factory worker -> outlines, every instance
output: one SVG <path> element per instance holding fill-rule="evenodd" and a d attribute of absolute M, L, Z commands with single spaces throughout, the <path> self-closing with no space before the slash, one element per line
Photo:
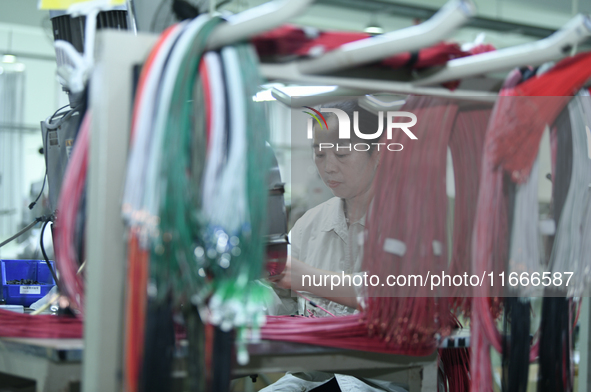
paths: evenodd
<path fill-rule="evenodd" d="M 378 128 L 378 117 L 358 106 L 357 101 L 346 101 L 323 106 L 343 110 L 350 117 L 350 139 L 339 139 L 337 114 L 323 112 L 328 126 L 328 131 L 315 124 L 314 135 L 313 158 L 319 174 L 323 181 L 331 190 L 335 197 L 307 211 L 295 224 L 290 232 L 291 254 L 283 273 L 271 279 L 277 287 L 285 289 L 302 290 L 299 284 L 302 274 L 322 276 L 328 274 L 353 274 L 361 272 L 362 244 L 360 239 L 364 229 L 366 213 L 374 195 L 373 182 L 382 154 L 392 152 L 380 150 L 376 140 L 359 139 L 353 130 L 354 112 L 358 113 L 359 130 L 366 134 L 375 133 Z M 404 391 L 406 390 L 388 381 L 359 379 L 351 376 L 318 372 L 288 374 L 262 391 L 268 392 L 277 391 Z M 325 287 L 306 287 L 307 292 L 301 294 L 307 298 L 298 297 L 298 314 L 317 317 L 330 317 L 354 313 L 361 307 L 357 298 L 360 293 L 355 287 L 344 286 L 332 289 Z M 362 142 L 371 146 L 367 152 L 360 144 L 357 149 L 347 147 Z"/>

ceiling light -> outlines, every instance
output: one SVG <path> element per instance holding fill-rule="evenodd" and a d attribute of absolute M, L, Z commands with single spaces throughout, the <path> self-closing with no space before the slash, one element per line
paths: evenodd
<path fill-rule="evenodd" d="M 382 27 L 375 25 L 370 25 L 365 28 L 364 31 L 369 34 L 376 35 L 383 34 L 384 31 Z"/>
<path fill-rule="evenodd" d="M 371 14 L 370 20 L 367 26 L 364 30 L 367 33 L 373 35 L 377 35 L 382 34 L 384 33 L 384 29 L 377 23 L 377 18 L 378 14 L 376 13 L 372 13 L 374 14 Z"/>
<path fill-rule="evenodd" d="M 328 93 L 336 90 L 337 86 L 282 86 L 277 88 L 286 94 L 291 97 L 300 97 Z M 272 101 L 276 99 L 273 97 L 271 89 L 258 92 L 252 99 L 257 102 L 266 101 Z"/>
<path fill-rule="evenodd" d="M 15 63 L 16 61 L 16 56 L 12 55 L 3 55 L 2 62 L 5 63 Z"/>
<path fill-rule="evenodd" d="M 259 91 L 254 97 L 253 95 L 253 101 L 258 102 L 270 101 L 274 101 L 275 99 L 272 95 L 270 90 Z"/>

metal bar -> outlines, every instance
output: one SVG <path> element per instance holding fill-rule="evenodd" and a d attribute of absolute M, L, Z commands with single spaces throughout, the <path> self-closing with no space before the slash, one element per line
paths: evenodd
<path fill-rule="evenodd" d="M 211 35 L 207 48 L 211 50 L 233 43 L 245 40 L 255 35 L 275 27 L 296 16 L 303 12 L 313 0 L 277 0 L 252 8 L 228 18 L 227 22 L 217 28 Z"/>
<path fill-rule="evenodd" d="M 294 108 L 305 106 L 314 106 L 333 101 L 344 96 L 354 96 L 368 94 L 370 91 L 338 87 L 338 88 L 331 92 L 305 96 L 291 96 L 282 90 L 275 88 L 271 89 L 271 93 L 274 98 L 287 106 Z"/>
<path fill-rule="evenodd" d="M 55 55 L 53 56 L 49 55 L 33 54 L 29 53 L 19 52 L 10 51 L 10 53 L 8 53 L 8 51 L 3 52 L 5 53 L 0 53 L 1 54 L 8 54 L 16 56 L 17 58 L 21 58 L 39 60 L 50 61 L 55 63 L 56 59 Z"/>
<path fill-rule="evenodd" d="M 414 86 L 422 86 L 436 84 L 452 80 L 456 80 L 498 71 L 504 71 L 516 67 L 526 65 L 539 65 L 548 61 L 559 59 L 569 54 L 573 47 L 591 35 L 591 21 L 588 16 L 578 15 L 550 37 L 534 42 L 453 60 L 449 61 L 443 69 L 431 76 L 412 82 Z"/>
<path fill-rule="evenodd" d="M 452 0 L 447 3 L 434 15 L 428 20 L 420 24 L 385 34 L 346 44 L 320 57 L 309 60 L 302 60 L 295 62 L 301 73 L 312 74 L 324 73 L 374 62 L 398 53 L 417 50 L 439 42 L 466 22 L 475 12 L 473 4 L 469 2 Z"/>
<path fill-rule="evenodd" d="M 318 0 L 316 4 L 322 4 L 350 9 L 356 9 L 369 12 L 382 12 L 401 17 L 414 18 L 424 20 L 433 16 L 437 11 L 436 9 L 414 5 L 391 2 L 383 0 L 366 0 L 362 1 L 352 0 Z M 506 32 L 517 33 L 538 38 L 544 38 L 549 36 L 555 32 L 555 29 L 532 25 L 502 21 L 495 19 L 475 16 L 466 22 L 465 26 L 502 32 Z"/>
<path fill-rule="evenodd" d="M 304 75 L 300 74 L 294 63 L 290 63 L 283 65 L 262 64 L 260 67 L 261 74 L 268 79 L 273 80 L 308 83 L 319 85 L 335 85 L 358 90 L 367 93 L 379 91 L 400 94 L 405 94 L 426 95 L 474 101 L 491 102 L 495 102 L 498 96 L 497 92 L 457 90 L 451 91 L 445 88 L 431 87 L 419 87 L 407 82 L 396 82 L 372 79 L 360 79 L 328 76 Z"/>

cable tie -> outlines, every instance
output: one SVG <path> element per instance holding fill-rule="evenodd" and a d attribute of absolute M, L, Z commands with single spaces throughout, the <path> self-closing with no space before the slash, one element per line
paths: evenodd
<path fill-rule="evenodd" d="M 404 255 L 406 251 L 406 247 L 405 243 L 399 240 L 391 238 L 386 238 L 383 245 L 383 250 L 386 252 L 394 254 L 400 256 L 404 256 Z"/>

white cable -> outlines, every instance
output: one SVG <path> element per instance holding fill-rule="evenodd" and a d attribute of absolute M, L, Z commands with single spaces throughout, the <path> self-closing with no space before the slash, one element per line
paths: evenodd
<path fill-rule="evenodd" d="M 529 277 L 535 272 L 539 273 L 541 271 L 540 256 L 540 240 L 538 228 L 539 207 L 538 200 L 538 185 L 540 148 L 538 148 L 538 153 L 528 179 L 525 183 L 516 185 L 516 191 L 513 212 L 513 220 L 511 230 L 511 236 L 509 260 L 509 274 L 516 272 L 520 277 L 522 273 L 527 273 Z M 535 285 L 515 286 L 518 296 L 534 296 Z"/>
<path fill-rule="evenodd" d="M 134 139 L 130 151 L 123 202 L 123 208 L 124 217 L 130 226 L 142 224 L 141 204 L 145 185 L 145 181 L 150 148 L 153 137 L 153 126 L 156 109 L 155 104 L 157 97 L 160 79 L 167 59 L 171 50 L 185 23 L 182 24 L 176 25 L 166 40 L 162 43 L 159 51 L 154 59 L 144 84 L 142 95 L 136 98 L 139 102 L 136 120 L 134 126 Z"/>
<path fill-rule="evenodd" d="M 207 68 L 209 84 L 211 111 L 211 123 L 210 144 L 203 179 L 203 190 L 202 203 L 204 211 L 210 211 L 214 208 L 216 187 L 221 175 L 225 160 L 226 130 L 226 113 L 225 90 L 221 60 L 217 52 L 207 52 L 204 58 Z"/>
<path fill-rule="evenodd" d="M 563 206 L 552 251 L 550 264 L 553 280 L 556 272 L 562 273 L 563 288 L 568 277 L 565 273 L 570 272 L 574 273 L 567 288 L 567 296 L 581 296 L 585 284 L 591 281 L 590 253 L 582 254 L 580 250 L 588 248 L 584 243 L 590 241 L 588 228 L 589 223 L 582 219 L 588 215 L 589 203 L 591 199 L 589 185 L 591 181 L 591 160 L 588 154 L 586 128 L 591 122 L 591 112 L 588 106 L 588 102 L 582 103 L 590 98 L 588 92 L 582 91 L 568 105 L 571 129 L 566 131 L 572 132 L 572 172 L 567 197 Z M 587 237 L 583 237 L 583 232 Z"/>
<path fill-rule="evenodd" d="M 156 112 L 153 139 L 149 154 L 150 158 L 146 174 L 146 186 L 144 194 L 143 208 L 149 215 L 151 219 L 150 227 L 155 230 L 158 223 L 158 211 L 161 198 L 161 194 L 166 188 L 165 183 L 166 179 L 162 172 L 162 146 L 166 123 L 169 114 L 174 86 L 176 80 L 181 66 L 188 49 L 194 40 L 194 36 L 199 33 L 204 24 L 209 20 L 208 16 L 204 14 L 191 21 L 187 26 L 173 49 L 163 74 L 161 86 L 155 108 Z"/>
<path fill-rule="evenodd" d="M 229 126 L 229 145 L 228 159 L 220 178 L 219 185 L 215 188 L 216 194 L 211 210 L 205 210 L 210 226 L 214 228 L 220 227 L 228 236 L 236 235 L 240 237 L 250 221 L 248 216 L 247 174 L 247 119 L 244 82 L 240 70 L 240 60 L 237 50 L 233 47 L 224 47 L 221 51 L 227 90 L 226 94 L 229 98 L 228 107 L 230 121 Z M 212 323 L 220 326 L 221 330 L 228 330 L 234 327 L 244 325 L 248 321 L 246 304 L 250 295 L 246 294 L 240 301 L 229 291 L 245 290 L 248 283 L 246 275 L 239 274 L 231 289 L 226 285 L 218 288 L 211 298 L 209 305 Z"/>
<path fill-rule="evenodd" d="M 246 185 L 246 152 L 248 142 L 246 136 L 246 115 L 244 98 L 245 96 L 243 83 L 240 72 L 240 64 L 238 55 L 234 47 L 224 47 L 221 52 L 227 81 L 230 117 L 229 130 L 230 146 L 228 156 L 228 161 L 221 178 L 221 183 L 217 190 L 216 208 L 211 211 L 211 223 L 215 226 L 221 226 L 229 233 L 237 233 L 242 229 L 242 225 L 248 221 Z M 235 208 L 227 208 L 233 203 Z"/>

